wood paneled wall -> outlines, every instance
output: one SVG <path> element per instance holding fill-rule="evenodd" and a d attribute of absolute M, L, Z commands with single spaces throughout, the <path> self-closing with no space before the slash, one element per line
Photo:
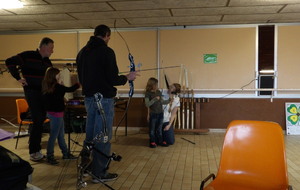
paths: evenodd
<path fill-rule="evenodd" d="M 204 103 L 200 101 L 200 121 L 200 129 L 226 129 L 230 121 L 235 120 L 255 120 L 272 121 L 279 123 L 285 130 L 285 102 L 299 102 L 300 99 L 273 99 L 272 103 L 271 100 L 266 98 L 254 99 L 231 99 L 205 99 L 209 101 Z M 144 98 L 132 98 L 128 112 L 128 127 L 147 127 L 147 110 L 144 104 Z M 15 99 L 19 97 L 0 97 L 0 116 L 15 123 L 16 112 Z M 119 111 L 115 113 L 114 125 L 118 125 L 117 124 L 125 112 Z M 124 126 L 124 122 L 120 126 Z M 4 121 L 0 121 L 2 123 Z"/>

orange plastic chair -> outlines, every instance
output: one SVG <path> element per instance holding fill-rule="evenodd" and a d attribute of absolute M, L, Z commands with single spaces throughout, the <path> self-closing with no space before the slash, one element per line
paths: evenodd
<path fill-rule="evenodd" d="M 18 135 L 14 138 L 18 139 L 16 141 L 15 149 L 17 149 L 18 142 L 20 135 L 22 125 L 28 125 L 33 124 L 33 122 L 31 118 L 23 118 L 22 119 L 21 114 L 27 112 L 29 107 L 27 102 L 26 99 L 16 99 L 17 115 L 17 121 L 19 125 Z M 50 121 L 51 120 L 47 119 L 43 122 L 45 123 Z"/>
<path fill-rule="evenodd" d="M 204 189 L 205 190 L 290 190 L 293 188 L 288 185 L 288 176 L 284 141 L 283 132 L 281 126 L 274 122 L 256 121 L 247 121 L 237 120 L 231 122 L 228 126 L 224 141 L 219 168 L 217 175 L 211 174 L 201 182 L 200 190 Z M 209 184 L 204 188 L 206 182 L 211 179 L 213 179 L 210 184 Z"/>

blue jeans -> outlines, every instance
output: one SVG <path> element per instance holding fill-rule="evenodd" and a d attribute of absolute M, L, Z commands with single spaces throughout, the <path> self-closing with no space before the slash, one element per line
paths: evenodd
<path fill-rule="evenodd" d="M 150 143 L 157 142 L 155 143 L 162 144 L 162 133 L 163 117 L 163 113 L 150 113 L 149 126 L 149 131 Z"/>
<path fill-rule="evenodd" d="M 85 142 L 90 142 L 99 134 L 104 131 L 103 120 L 98 110 L 94 97 L 85 97 L 85 105 L 87 113 L 86 128 L 86 137 Z M 101 103 L 105 113 L 108 139 L 108 142 L 104 143 L 102 141 L 95 144 L 95 148 L 100 151 L 105 155 L 110 156 L 111 152 L 111 145 L 110 141 L 112 137 L 112 129 L 114 114 L 114 98 L 103 98 Z M 91 171 L 94 175 L 99 177 L 107 175 L 106 167 L 108 162 L 108 158 L 102 155 L 96 151 L 93 151 L 93 160 L 91 166 Z"/>
<path fill-rule="evenodd" d="M 62 117 L 55 117 L 49 114 L 47 114 L 47 115 L 50 120 L 50 134 L 47 146 L 47 157 L 53 157 L 54 155 L 54 147 L 56 139 L 58 140 L 58 143 L 60 148 L 63 155 L 63 156 L 67 156 L 68 154 L 68 150 L 64 137 L 65 134 L 64 129 L 64 118 Z"/>
<path fill-rule="evenodd" d="M 168 129 L 170 130 L 164 131 L 164 129 L 169 123 L 170 122 L 166 122 L 164 123 L 163 124 L 162 131 L 163 137 L 163 141 L 164 141 L 169 145 L 173 145 L 175 143 L 175 139 L 173 125 Z"/>

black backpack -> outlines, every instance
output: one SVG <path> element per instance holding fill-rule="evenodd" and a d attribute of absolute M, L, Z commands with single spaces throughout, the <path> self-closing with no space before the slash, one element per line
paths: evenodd
<path fill-rule="evenodd" d="M 1 186 L 0 189 L 3 190 L 22 190 L 26 189 L 26 183 L 27 185 L 29 175 L 33 173 L 33 169 L 30 164 L 30 163 L 22 159 L 14 153 L 1 146 L 0 147 L 0 182 Z"/>

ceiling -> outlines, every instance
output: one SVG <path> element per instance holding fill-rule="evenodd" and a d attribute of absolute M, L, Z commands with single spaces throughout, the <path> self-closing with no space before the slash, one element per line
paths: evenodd
<path fill-rule="evenodd" d="M 205 25 L 250 24 L 277 23 L 300 23 L 300 0 L 20 0 L 24 3 L 24 7 L 20 9 L 0 9 L 0 32 L 48 30 L 83 29 L 91 29 L 100 24 L 105 24 L 113 28 L 115 21 L 117 28 L 154 27 L 184 26 Z"/>

